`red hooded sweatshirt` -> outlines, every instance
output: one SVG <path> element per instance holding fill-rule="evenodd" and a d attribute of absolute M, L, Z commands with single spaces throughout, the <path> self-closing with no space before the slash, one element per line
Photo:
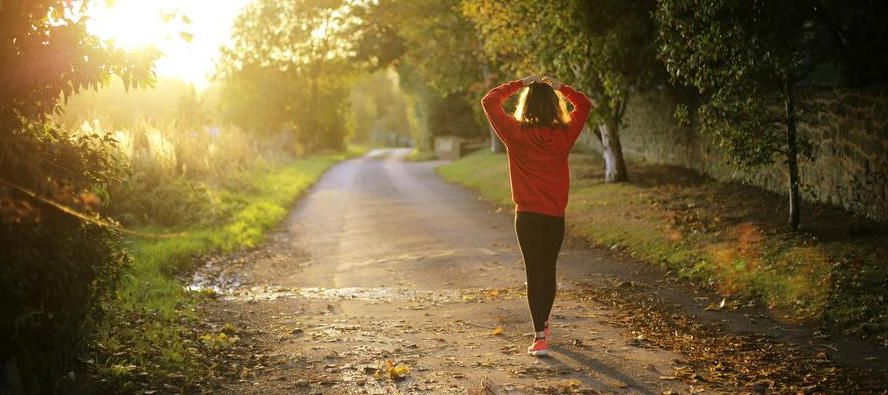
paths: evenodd
<path fill-rule="evenodd" d="M 507 98 L 521 89 L 524 85 L 519 79 L 491 89 L 484 97 L 481 102 L 488 119 L 496 133 L 506 146 L 508 158 L 512 198 L 516 205 L 516 211 L 538 213 L 563 218 L 568 199 L 569 179 L 568 154 L 586 122 L 592 104 L 585 95 L 562 83 L 559 91 L 574 107 L 570 114 L 570 120 L 566 128 L 522 128 L 519 122 L 512 116 L 504 112 L 502 105 Z"/>

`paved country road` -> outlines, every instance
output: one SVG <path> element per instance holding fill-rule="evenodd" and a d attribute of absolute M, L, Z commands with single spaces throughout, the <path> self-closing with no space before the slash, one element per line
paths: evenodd
<path fill-rule="evenodd" d="M 524 294 L 524 272 L 515 239 L 511 213 L 480 200 L 471 192 L 443 181 L 434 172 L 440 162 L 404 163 L 408 149 L 377 150 L 333 167 L 296 205 L 286 222 L 270 236 L 264 246 L 223 269 L 212 265 L 195 275 L 199 282 L 221 286 L 222 296 L 212 308 L 219 319 L 238 323 L 240 339 L 251 347 L 249 355 L 238 377 L 225 385 L 223 393 L 333 394 L 444 393 L 506 394 L 511 393 L 632 393 L 649 394 L 710 392 L 705 380 L 681 380 L 675 372 L 686 368 L 684 355 L 653 345 L 622 323 L 624 310 L 583 297 L 585 288 L 603 286 L 653 289 L 666 302 L 696 300 L 700 319 L 734 325 L 732 320 L 703 309 L 712 300 L 664 280 L 662 271 L 569 240 L 559 259 L 559 293 L 554 307 L 552 352 L 549 358 L 533 358 L 524 352 L 531 339 L 531 324 Z M 741 329 L 767 332 L 773 323 L 763 320 L 756 324 L 740 323 Z"/>

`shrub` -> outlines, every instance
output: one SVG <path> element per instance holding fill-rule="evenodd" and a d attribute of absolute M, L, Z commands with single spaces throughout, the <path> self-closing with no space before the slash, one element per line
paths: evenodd
<path fill-rule="evenodd" d="M 100 202 L 92 191 L 104 188 L 121 175 L 112 157 L 113 141 L 97 135 L 70 136 L 51 123 L 21 121 L 18 128 L 9 134 L 7 143 L 0 147 L 0 180 L 0 294 L 0 361 L 6 367 L 15 367 L 9 373 L 17 376 L 11 385 L 21 382 L 24 393 L 43 393 L 64 392 L 65 380 L 78 349 L 102 312 L 104 303 L 110 299 L 129 258 L 119 247 L 120 238 L 113 229 L 115 225 L 94 212 Z"/>
<path fill-rule="evenodd" d="M 111 296 L 122 271 L 128 265 L 129 257 L 119 249 L 118 240 L 114 232 L 100 226 L 83 224 L 75 218 L 62 215 L 48 215 L 42 222 L 28 226 L 6 223 L 0 226 L 0 258 L 4 263 L 0 268 L 0 297 L 3 301 L 0 317 L 0 347 L 4 350 L 4 358 L 17 366 L 26 393 L 46 393 L 57 392 L 66 385 L 64 379 L 73 366 L 73 359 L 78 353 L 85 337 L 89 335 L 102 314 L 102 306 Z"/>
<path fill-rule="evenodd" d="M 122 182 L 110 184 L 105 197 L 107 209 L 110 215 L 128 226 L 141 227 L 146 226 L 168 228 L 197 227 L 217 223 L 237 208 L 223 201 L 220 190 L 227 189 L 229 183 L 240 179 L 236 175 L 266 165 L 268 161 L 292 157 L 286 149 L 287 142 L 271 136 L 263 143 L 235 127 L 195 127 L 173 120 L 160 120 L 140 119 L 130 124 L 109 129 L 108 122 L 93 119 L 82 122 L 81 133 L 95 133 L 112 136 L 120 142 L 113 153 L 117 159 L 127 170 Z"/>

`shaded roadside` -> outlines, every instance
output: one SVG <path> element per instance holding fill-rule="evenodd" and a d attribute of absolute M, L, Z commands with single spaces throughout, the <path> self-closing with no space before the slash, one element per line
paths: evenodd
<path fill-rule="evenodd" d="M 789 231 L 782 215 L 786 201 L 780 196 L 742 185 L 718 183 L 682 169 L 665 166 L 634 164 L 632 182 L 624 184 L 603 184 L 600 158 L 575 153 L 571 158 L 573 175 L 571 201 L 568 210 L 569 233 L 586 244 L 610 249 L 639 260 L 666 268 L 677 277 L 693 279 L 725 296 L 730 306 L 754 302 L 768 307 L 767 315 L 782 321 L 805 323 L 831 335 L 851 334 L 883 346 L 888 345 L 888 303 L 888 271 L 880 258 L 888 254 L 888 226 L 871 222 L 836 209 L 819 205 L 807 206 L 800 233 Z M 509 205 L 508 180 L 505 158 L 487 153 L 477 153 L 442 167 L 440 171 L 446 179 L 466 185 L 497 204 Z"/>

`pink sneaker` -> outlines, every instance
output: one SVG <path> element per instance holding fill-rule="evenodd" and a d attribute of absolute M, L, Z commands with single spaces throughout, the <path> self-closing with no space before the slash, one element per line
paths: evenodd
<path fill-rule="evenodd" d="M 528 346 L 528 354 L 535 356 L 544 356 L 548 355 L 548 351 L 549 347 L 548 344 L 547 339 L 543 338 L 537 338 L 529 348 Z"/>

